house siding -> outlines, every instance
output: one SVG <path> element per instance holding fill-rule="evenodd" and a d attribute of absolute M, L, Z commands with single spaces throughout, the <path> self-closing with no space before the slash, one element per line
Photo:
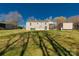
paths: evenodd
<path fill-rule="evenodd" d="M 49 24 L 56 24 L 53 22 L 41 22 L 43 21 L 39 22 L 40 21 L 37 22 L 26 22 L 26 30 L 30 30 L 30 28 L 35 28 L 35 30 L 49 30 Z M 31 25 L 29 24 L 31 23 Z"/>

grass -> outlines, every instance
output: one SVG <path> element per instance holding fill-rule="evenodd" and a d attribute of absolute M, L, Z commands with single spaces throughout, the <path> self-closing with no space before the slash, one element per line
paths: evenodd
<path fill-rule="evenodd" d="M 0 34 L 1 32 L 0 36 L 4 36 L 14 34 L 24 32 L 26 32 L 26 30 L 22 29 L 24 30 L 18 29 L 14 29 L 16 30 L 0 30 Z"/>
<path fill-rule="evenodd" d="M 77 54 L 79 47 L 78 49 L 79 45 L 79 36 L 78 38 L 79 34 L 79 31 L 75 30 L 61 30 L 63 31 L 58 31 L 52 32 L 54 31 L 48 31 L 50 32 L 53 37 L 54 35 L 54 37 L 56 40 L 58 42 L 67 49 L 71 51 L 71 53 L 72 51 L 74 55 L 79 54 L 78 52 Z"/>
<path fill-rule="evenodd" d="M 79 50 L 78 45 L 79 47 L 79 36 L 78 38 L 79 34 L 79 31 L 77 30 L 63 30 L 61 31 L 57 30 L 43 31 L 31 31 L 29 32 L 23 29 L 24 30 L 17 29 L 19 30 L 0 30 L 0 55 L 9 56 L 21 56 L 19 55 L 24 56 L 24 55 L 27 56 L 43 56 L 41 55 L 45 56 L 48 55 L 52 56 L 61 55 L 69 55 L 68 52 L 72 54 L 73 55 L 79 55 L 79 51 L 77 50 Z M 45 37 L 45 32 L 49 33 L 49 36 L 48 34 L 49 39 L 48 40 L 46 35 Z M 48 41 L 50 40 L 53 42 Z M 62 49 L 64 48 L 67 50 Z M 59 44 L 61 45 L 58 45 Z M 57 53 L 58 52 L 60 53 Z"/>

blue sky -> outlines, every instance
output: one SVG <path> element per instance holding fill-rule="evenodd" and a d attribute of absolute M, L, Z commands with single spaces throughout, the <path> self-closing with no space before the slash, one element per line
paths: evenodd
<path fill-rule="evenodd" d="M 22 15 L 24 20 L 26 21 L 27 18 L 33 16 L 36 18 L 38 18 L 43 19 L 48 17 L 51 16 L 54 18 L 54 17 L 63 16 L 67 17 L 77 15 L 79 15 L 79 4 L 77 3 L 71 3 L 73 4 L 69 3 L 70 4 L 66 3 L 61 4 L 63 3 L 56 3 L 46 4 L 42 3 L 44 4 L 38 3 L 35 4 L 31 3 L 14 3 L 16 4 L 12 3 L 6 3 L 8 4 L 4 3 L 0 3 L 0 14 L 5 14 L 11 11 L 17 11 Z"/>

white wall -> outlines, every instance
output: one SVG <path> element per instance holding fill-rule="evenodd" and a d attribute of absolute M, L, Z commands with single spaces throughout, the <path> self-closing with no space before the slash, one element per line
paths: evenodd
<path fill-rule="evenodd" d="M 46 24 L 45 26 L 45 22 L 31 22 L 31 26 L 30 27 L 30 22 L 26 22 L 26 30 L 30 30 L 30 28 L 35 28 L 37 30 L 44 30 L 46 28 L 44 27 L 48 25 Z M 37 25 L 37 23 L 38 23 L 38 24 Z"/>
<path fill-rule="evenodd" d="M 52 22 L 31 22 L 31 26 L 30 27 L 30 22 L 26 22 L 26 30 L 30 30 L 30 28 L 35 28 L 37 30 L 45 30 L 45 26 L 47 26 L 47 30 L 49 30 L 49 24 L 55 24 Z M 37 23 L 38 23 L 38 24 L 37 25 Z M 46 24 L 45 25 L 45 23 L 46 23 Z"/>
<path fill-rule="evenodd" d="M 63 23 L 63 28 L 61 29 L 73 29 L 73 23 Z"/>

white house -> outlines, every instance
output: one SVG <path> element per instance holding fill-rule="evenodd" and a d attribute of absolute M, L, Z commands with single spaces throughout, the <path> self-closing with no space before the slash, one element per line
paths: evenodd
<path fill-rule="evenodd" d="M 30 20 L 26 22 L 26 30 L 50 30 L 55 29 L 56 22 L 54 22 L 50 20 Z"/>
<path fill-rule="evenodd" d="M 63 27 L 61 29 L 69 30 L 73 29 L 73 23 L 63 23 Z"/>

